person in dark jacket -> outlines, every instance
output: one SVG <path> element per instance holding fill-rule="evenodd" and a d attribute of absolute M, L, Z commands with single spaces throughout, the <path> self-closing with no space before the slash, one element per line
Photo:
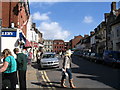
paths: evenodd
<path fill-rule="evenodd" d="M 20 86 L 20 90 L 26 90 L 26 77 L 27 63 L 27 57 L 24 53 L 20 53 L 18 48 L 16 48 L 13 50 L 14 52 L 17 56 L 16 60 L 17 62 L 17 67 L 19 79 Z"/>

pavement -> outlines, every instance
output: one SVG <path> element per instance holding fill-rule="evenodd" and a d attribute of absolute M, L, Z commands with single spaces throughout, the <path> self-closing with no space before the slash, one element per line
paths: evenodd
<path fill-rule="evenodd" d="M 37 85 L 41 82 L 37 80 L 39 80 L 36 74 L 37 74 L 38 69 L 33 66 L 34 65 L 34 61 L 32 64 L 27 66 L 26 80 L 27 88 L 40 88 L 40 85 Z"/>

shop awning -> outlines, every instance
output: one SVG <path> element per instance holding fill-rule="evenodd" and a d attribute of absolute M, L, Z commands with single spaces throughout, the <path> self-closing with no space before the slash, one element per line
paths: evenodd
<path fill-rule="evenodd" d="M 31 43 L 26 39 L 25 47 L 32 47 Z"/>
<path fill-rule="evenodd" d="M 21 31 L 19 34 L 20 41 L 24 40 L 22 41 L 26 42 L 26 38 L 25 37 L 22 33 Z"/>
<path fill-rule="evenodd" d="M 40 47 L 43 47 L 45 45 L 39 44 Z"/>
<path fill-rule="evenodd" d="M 39 44 L 36 42 L 34 42 L 34 47 L 37 48 L 39 47 Z"/>

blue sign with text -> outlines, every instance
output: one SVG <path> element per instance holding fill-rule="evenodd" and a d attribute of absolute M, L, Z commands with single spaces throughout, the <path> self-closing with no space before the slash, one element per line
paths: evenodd
<path fill-rule="evenodd" d="M 16 37 L 16 31 L 2 31 L 1 34 L 2 37 Z"/>

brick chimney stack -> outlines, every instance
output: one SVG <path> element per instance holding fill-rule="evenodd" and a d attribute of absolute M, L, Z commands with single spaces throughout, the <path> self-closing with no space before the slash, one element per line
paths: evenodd
<path fill-rule="evenodd" d="M 112 2 L 111 7 L 111 11 L 116 10 L 116 2 Z"/>
<path fill-rule="evenodd" d="M 94 31 L 92 31 L 91 30 L 90 35 L 93 35 L 94 33 Z"/>
<path fill-rule="evenodd" d="M 85 34 L 84 37 L 85 38 L 89 36 L 90 35 Z"/>

